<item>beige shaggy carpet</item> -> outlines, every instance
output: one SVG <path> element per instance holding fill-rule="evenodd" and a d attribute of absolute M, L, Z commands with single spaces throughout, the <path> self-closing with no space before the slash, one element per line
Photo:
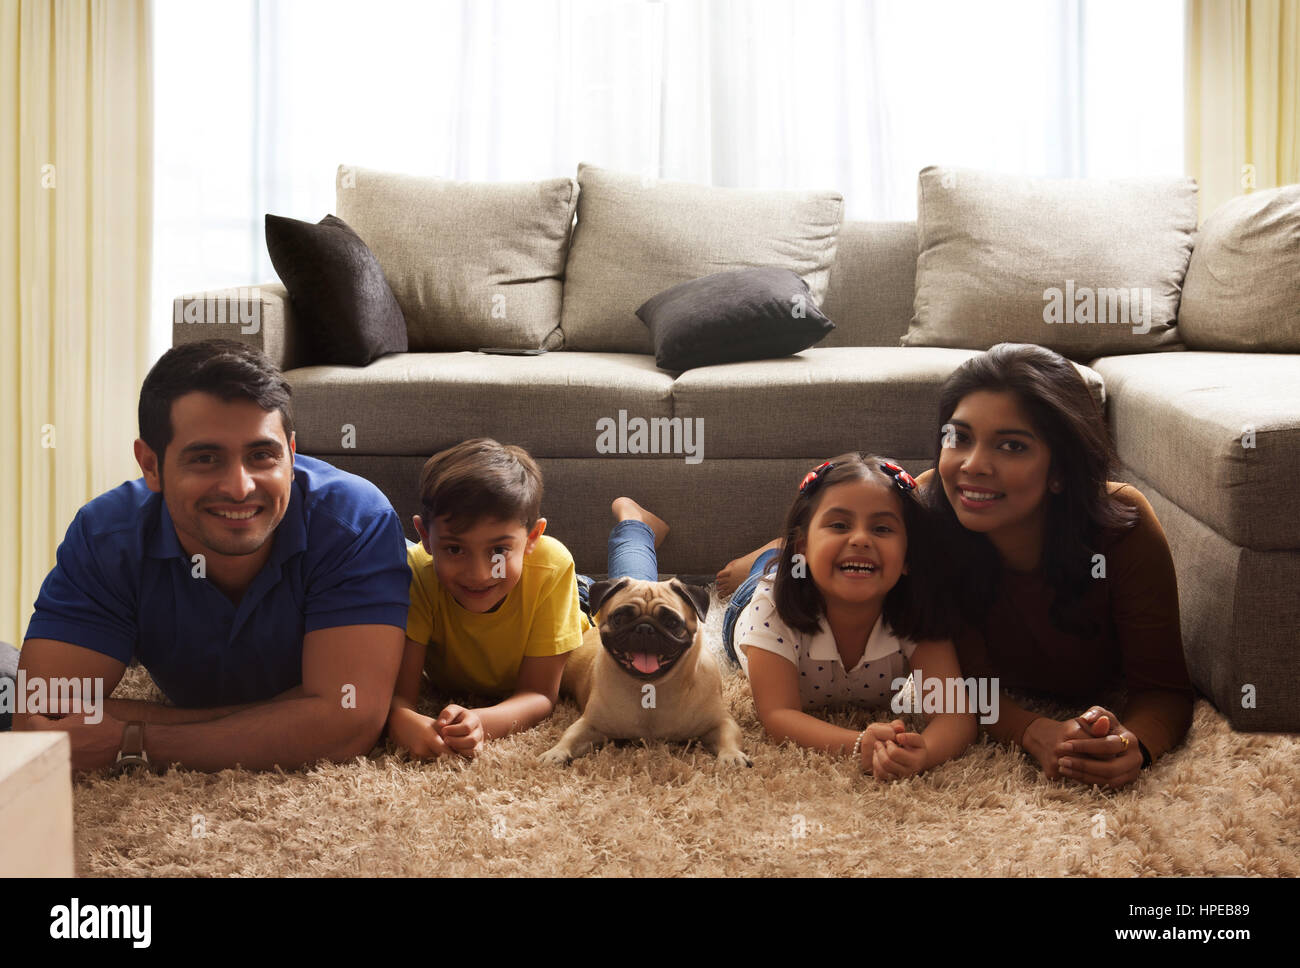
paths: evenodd
<path fill-rule="evenodd" d="M 753 769 L 722 769 L 699 747 L 629 744 L 606 748 L 559 770 L 535 762 L 578 714 L 564 701 L 547 724 L 495 743 L 476 761 L 424 762 L 378 748 L 365 760 L 289 773 L 261 774 L 230 770 L 214 775 L 174 770 L 164 776 L 89 776 L 74 787 L 77 871 L 84 876 L 443 876 L 612 875 L 1059 876 L 1299 875 L 1300 863 L 1300 735 L 1235 733 L 1214 707 L 1199 699 L 1188 741 L 1124 791 L 1110 793 L 1043 778 L 1036 762 L 984 738 L 957 760 L 901 783 L 879 783 L 840 758 L 769 743 L 761 732 L 746 680 L 738 675 L 725 678 L 725 695 L 744 732 Z M 131 668 L 115 694 L 127 698 L 160 698 L 147 672 Z M 715 600 L 707 627 L 710 644 L 719 642 L 722 609 Z M 1062 718 L 1075 710 L 1037 703 L 1039 710 Z M 870 721 L 861 713 L 835 717 L 845 725 Z"/>

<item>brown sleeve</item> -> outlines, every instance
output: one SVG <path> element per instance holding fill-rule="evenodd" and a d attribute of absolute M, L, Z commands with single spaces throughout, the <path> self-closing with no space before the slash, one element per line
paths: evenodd
<path fill-rule="evenodd" d="M 1125 484 L 1113 491 L 1113 496 L 1138 510 L 1140 516 L 1133 528 L 1114 539 L 1106 548 L 1106 568 L 1111 590 L 1112 611 L 1129 700 L 1121 716 L 1123 723 L 1139 737 L 1154 759 L 1182 741 L 1190 725 L 1194 694 L 1186 668 L 1181 637 L 1177 584 L 1173 562 L 1165 535 L 1148 501 L 1137 489 Z"/>

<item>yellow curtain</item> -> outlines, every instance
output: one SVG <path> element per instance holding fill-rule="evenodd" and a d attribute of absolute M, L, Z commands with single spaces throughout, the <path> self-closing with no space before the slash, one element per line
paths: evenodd
<path fill-rule="evenodd" d="M 139 474 L 132 457 L 137 393 L 149 361 L 149 295 L 152 213 L 151 0 L 0 0 L 0 435 L 0 639 L 19 644 L 41 582 L 54 562 L 55 550 L 78 508 L 93 496 Z"/>
<path fill-rule="evenodd" d="M 1202 220 L 1234 195 L 1300 181 L 1300 0 L 1188 0 L 1186 22 L 1186 144 L 1188 173 L 1199 180 Z"/>

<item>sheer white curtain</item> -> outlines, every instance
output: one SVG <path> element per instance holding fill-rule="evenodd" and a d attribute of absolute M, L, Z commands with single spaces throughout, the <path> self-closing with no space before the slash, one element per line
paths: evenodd
<path fill-rule="evenodd" d="M 140 473 L 132 457 L 138 389 L 149 363 L 152 120 L 150 61 L 151 7 L 149 0 L 71 0 L 59 3 L 0 0 L 0 388 L 0 641 L 21 644 L 41 585 L 70 522 L 84 502 Z"/>
<path fill-rule="evenodd" d="M 916 175 L 923 166 L 940 163 L 1052 176 L 1129 175 L 1182 172 L 1183 0 L 918 0 L 438 0 L 432 3 L 397 0 L 157 0 L 157 254 L 154 277 L 157 353 L 167 344 L 171 296 L 183 291 L 273 279 L 261 222 L 266 211 L 314 221 L 334 209 L 334 167 L 344 163 L 470 180 L 529 180 L 574 173 L 578 162 L 721 186 L 773 188 L 831 187 L 844 192 L 849 219 L 913 219 Z"/>

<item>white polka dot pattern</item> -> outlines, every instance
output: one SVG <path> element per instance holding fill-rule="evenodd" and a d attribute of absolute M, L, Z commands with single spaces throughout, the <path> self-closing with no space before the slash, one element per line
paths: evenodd
<path fill-rule="evenodd" d="M 812 636 L 790 629 L 779 619 L 772 596 L 772 579 L 766 578 L 759 582 L 750 602 L 736 619 L 734 641 L 742 669 L 748 675 L 745 648 L 757 647 L 781 656 L 797 667 L 802 707 L 805 711 L 845 703 L 865 708 L 887 707 L 890 701 L 892 681 L 909 675 L 909 659 L 916 645 L 912 640 L 895 636 L 880 618 L 871 632 L 863 657 L 853 669 L 845 669 L 833 636 L 823 620 L 819 632 Z"/>

